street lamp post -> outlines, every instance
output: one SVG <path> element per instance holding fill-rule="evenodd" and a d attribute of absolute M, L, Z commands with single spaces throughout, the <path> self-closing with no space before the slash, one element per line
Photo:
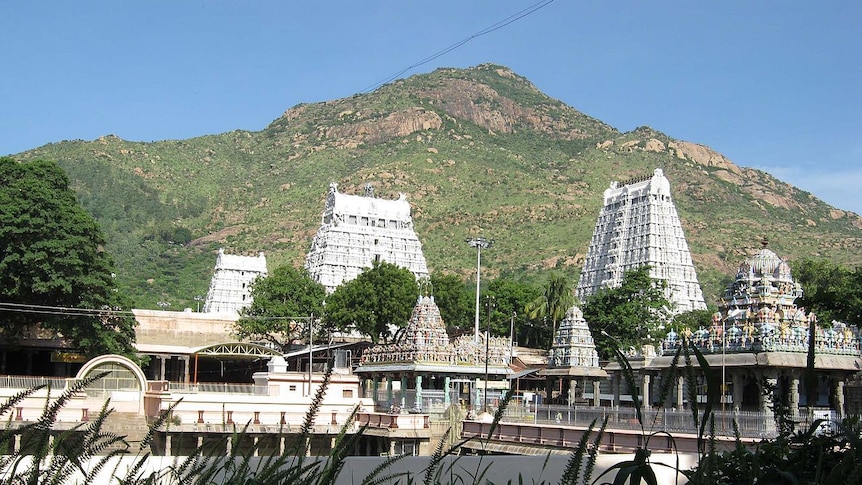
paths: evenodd
<path fill-rule="evenodd" d="M 165 301 L 160 301 L 156 304 L 162 309 L 160 310 L 165 311 L 170 305 L 170 303 Z"/>
<path fill-rule="evenodd" d="M 481 254 L 482 249 L 486 249 L 491 248 L 494 242 L 493 239 L 486 239 L 482 236 L 477 238 L 468 238 L 464 240 L 472 247 L 477 248 L 477 271 L 476 292 L 475 309 L 474 332 L 474 341 L 478 343 L 479 337 L 479 313 L 480 291 Z"/>
<path fill-rule="evenodd" d="M 484 391 L 483 400 L 484 402 L 483 411 L 487 413 L 488 411 L 488 401 L 487 396 L 489 373 L 489 350 L 490 330 L 491 314 L 494 303 L 494 297 L 489 295 L 490 296 L 486 296 L 488 312 L 487 319 L 487 323 L 485 339 L 485 368 Z"/>
<path fill-rule="evenodd" d="M 203 297 L 199 295 L 195 295 L 194 299 L 197 303 L 197 312 L 200 312 L 200 303 L 203 299 Z"/>

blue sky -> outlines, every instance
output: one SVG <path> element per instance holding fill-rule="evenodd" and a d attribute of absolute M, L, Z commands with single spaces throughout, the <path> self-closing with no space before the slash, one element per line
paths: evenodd
<path fill-rule="evenodd" d="M 338 1 L 298 2 L 259 0 L 250 2 L 149 0 L 145 2 L 105 1 L 72 2 L 51 0 L 40 2 L 4 2 L 0 7 L 0 54 L 5 72 L 0 76 L 0 154 L 12 154 L 63 139 L 92 139 L 110 133 L 135 142 L 184 138 L 239 129 L 259 130 L 297 103 L 330 100 L 362 92 L 394 74 L 540 1 Z M 402 76 L 431 71 L 437 67 L 466 67 L 489 62 L 505 65 L 532 81 L 541 91 L 624 131 L 646 124 L 673 137 L 708 145 L 742 166 L 761 168 L 839 208 L 862 213 L 862 32 L 862 1 L 656 1 L 555 1 L 504 27 L 477 38 Z"/>

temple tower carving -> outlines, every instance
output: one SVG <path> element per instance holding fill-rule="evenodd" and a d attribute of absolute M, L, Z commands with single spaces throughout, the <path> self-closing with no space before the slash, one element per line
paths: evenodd
<path fill-rule="evenodd" d="M 266 258 L 262 252 L 257 256 L 245 256 L 225 254 L 224 249 L 220 247 L 210 287 L 206 297 L 203 312 L 237 313 L 252 304 L 251 284 L 259 276 L 268 276 Z"/>
<path fill-rule="evenodd" d="M 598 217 L 578 283 L 577 296 L 583 301 L 602 288 L 619 286 L 626 271 L 644 265 L 651 265 L 651 277 L 665 280 L 668 285 L 668 299 L 675 304 L 674 313 L 707 308 L 705 303 L 681 224 L 671 195 L 669 182 L 661 169 L 656 169 L 651 177 L 621 185 L 614 181 L 604 193 L 604 204 Z"/>
<path fill-rule="evenodd" d="M 343 282 L 352 280 L 375 261 L 383 261 L 409 269 L 419 279 L 428 277 L 428 270 L 420 242 L 413 228 L 410 206 L 403 193 L 395 200 L 375 198 L 371 185 L 366 185 L 362 196 L 338 193 L 337 183 L 330 183 L 321 222 L 306 258 L 305 266 L 312 278 L 325 286 L 330 293 Z"/>

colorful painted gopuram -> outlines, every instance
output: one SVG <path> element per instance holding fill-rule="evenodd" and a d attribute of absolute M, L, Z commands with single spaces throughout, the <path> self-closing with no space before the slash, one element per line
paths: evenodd
<path fill-rule="evenodd" d="M 683 341 L 687 339 L 704 353 L 712 373 L 724 384 L 723 405 L 733 412 L 751 410 L 772 416 L 774 400 L 784 403 L 793 414 L 799 414 L 802 407 L 832 418 L 844 417 L 845 382 L 862 368 L 859 328 L 839 322 L 821 326 L 814 314 L 796 306 L 794 301 L 802 295 L 802 287 L 793 279 L 789 264 L 767 248 L 765 240 L 762 249 L 740 265 L 734 280 L 727 288 L 709 328 L 670 330 L 662 344 L 662 355 L 646 362 L 641 371 L 645 387 L 659 386 L 660 372 L 668 367 Z M 813 333 L 816 379 L 805 381 L 810 337 Z M 680 407 L 686 405 L 681 381 L 674 395 L 675 404 Z M 774 393 L 763 392 L 768 388 L 774 389 Z"/>
<path fill-rule="evenodd" d="M 481 407 L 487 402 L 492 406 L 508 386 L 507 377 L 511 372 L 508 366 L 511 352 L 509 339 L 500 337 L 492 337 L 486 342 L 484 334 L 477 343 L 472 336 L 461 336 L 451 342 L 439 310 L 432 296 L 420 296 L 408 324 L 397 336 L 394 343 L 371 346 L 363 353 L 360 365 L 353 371 L 362 377 L 368 396 L 374 399 L 377 407 L 382 409 L 405 410 L 442 411 L 454 402 Z"/>

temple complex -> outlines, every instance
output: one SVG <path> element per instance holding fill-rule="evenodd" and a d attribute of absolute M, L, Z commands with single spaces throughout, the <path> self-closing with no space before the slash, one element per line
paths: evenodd
<path fill-rule="evenodd" d="M 402 193 L 397 200 L 375 199 L 371 185 L 366 185 L 364 196 L 343 194 L 338 192 L 337 184 L 332 183 L 329 188 L 320 227 L 312 242 L 311 248 L 307 255 L 305 266 L 312 278 L 325 286 L 330 293 L 343 282 L 352 280 L 375 261 L 385 261 L 408 269 L 419 279 L 428 277 L 428 270 L 420 242 L 413 228 L 410 205 Z"/>
<path fill-rule="evenodd" d="M 642 368 L 643 387 L 648 390 L 651 382 L 658 387 L 659 372 L 668 368 L 685 338 L 704 353 L 713 373 L 725 384 L 722 402 L 734 412 L 755 410 L 772 417 L 774 400 L 765 388 L 774 388 L 774 399 L 788 406 L 791 413 L 798 415 L 801 407 L 817 410 L 824 417 L 840 419 L 845 416 L 845 382 L 862 368 L 859 328 L 834 321 L 828 329 L 818 324 L 816 316 L 795 305 L 795 300 L 802 295 L 802 288 L 792 277 L 789 265 L 766 246 L 764 241 L 763 249 L 740 265 L 733 282 L 729 284 L 709 328 L 671 330 L 663 341 L 662 355 L 646 362 Z M 813 334 L 816 379 L 807 383 L 805 377 L 810 339 Z M 681 382 L 674 398 L 678 407 L 684 406 Z"/>
<path fill-rule="evenodd" d="M 220 247 L 210 287 L 206 297 L 203 311 L 207 313 L 239 313 L 242 309 L 251 305 L 251 283 L 259 276 L 267 276 L 267 269 L 266 258 L 262 252 L 253 257 L 227 254 Z"/>
<path fill-rule="evenodd" d="M 588 389 L 586 381 L 590 382 L 589 389 L 592 393 L 594 405 L 599 406 L 599 393 L 600 380 L 607 377 L 607 373 L 599 366 L 599 358 L 591 332 L 580 308 L 573 306 L 567 312 L 560 324 L 554 337 L 552 349 L 550 349 L 547 367 L 539 372 L 540 377 L 545 375 L 548 389 L 559 389 L 558 401 L 562 401 L 570 405 L 579 401 L 584 401 L 584 391 Z M 554 380 L 559 380 L 559 386 L 555 386 Z M 552 396 L 553 390 L 546 394 Z"/>
<path fill-rule="evenodd" d="M 420 410 L 424 412 L 442 412 L 452 404 L 470 405 L 477 409 L 489 405 L 495 405 L 508 387 L 507 377 L 511 372 L 508 366 L 511 356 L 509 338 L 481 335 L 478 343 L 473 336 L 461 336 L 451 343 L 438 308 L 432 296 L 420 296 L 409 322 L 393 344 L 376 345 L 367 349 L 362 355 L 360 365 L 353 371 L 363 378 L 364 387 L 379 409 Z"/>
<path fill-rule="evenodd" d="M 661 169 L 656 169 L 652 177 L 619 186 L 615 181 L 604 193 L 604 205 L 599 215 L 580 276 L 576 292 L 578 298 L 583 301 L 601 289 L 619 286 L 626 271 L 649 264 L 651 277 L 667 281 L 667 298 L 676 306 L 672 310 L 676 313 L 707 308 L 677 212 L 671 196 L 669 182 Z"/>

